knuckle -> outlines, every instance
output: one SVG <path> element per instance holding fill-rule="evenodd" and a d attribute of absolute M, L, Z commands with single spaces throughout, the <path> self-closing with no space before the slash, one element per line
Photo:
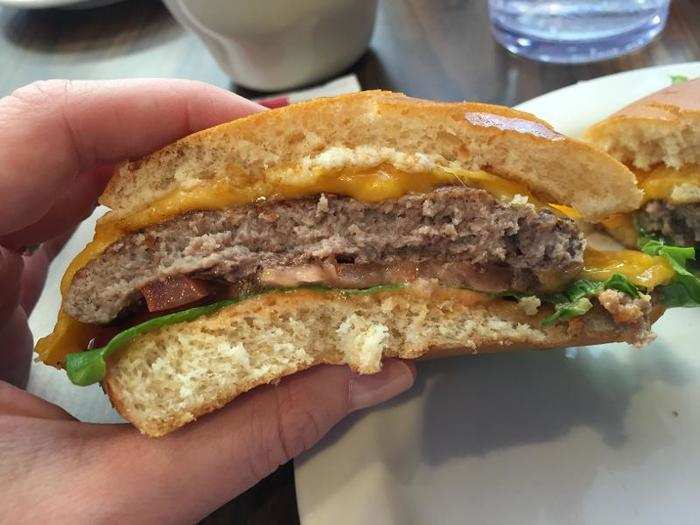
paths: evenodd
<path fill-rule="evenodd" d="M 9 95 L 10 99 L 17 101 L 22 104 L 33 106 L 41 106 L 51 102 L 56 99 L 65 97 L 67 93 L 71 90 L 72 81 L 63 79 L 52 79 L 50 80 L 44 80 L 36 81 L 15 90 Z"/>
<path fill-rule="evenodd" d="M 323 424 L 323 414 L 314 409 L 319 403 L 313 401 L 305 390 L 292 382 L 282 382 L 251 399 L 246 448 L 247 470 L 255 480 L 265 477 L 282 464 L 287 462 L 312 446 L 320 439 L 329 425 Z"/>
<path fill-rule="evenodd" d="M 276 414 L 271 414 L 270 405 L 270 395 L 258 393 L 252 396 L 249 409 L 245 448 L 246 452 L 245 456 L 246 470 L 250 473 L 251 483 L 263 478 L 275 470 L 279 464 L 276 460 L 280 455 L 277 433 Z"/>
<path fill-rule="evenodd" d="M 282 382 L 274 389 L 277 396 L 277 419 L 279 442 L 283 451 L 283 462 L 286 462 L 309 448 L 320 439 L 322 433 L 318 421 L 318 416 L 314 409 L 315 403 L 293 382 Z"/>

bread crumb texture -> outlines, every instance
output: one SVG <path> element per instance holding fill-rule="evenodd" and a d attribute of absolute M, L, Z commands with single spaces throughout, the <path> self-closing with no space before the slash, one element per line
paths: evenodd
<path fill-rule="evenodd" d="M 590 128 L 586 133 L 585 138 L 620 161 L 637 168 L 646 170 L 658 164 L 662 164 L 678 169 L 685 165 L 700 163 L 700 98 L 697 94 L 700 87 L 700 78 L 679 84 L 675 84 L 633 103 Z"/>
<path fill-rule="evenodd" d="M 527 296 L 519 298 L 518 303 L 520 307 L 526 314 L 531 316 L 536 315 L 541 305 L 541 300 L 536 296 Z"/>
<path fill-rule="evenodd" d="M 224 405 L 241 393 L 317 364 L 346 364 L 359 373 L 377 373 L 381 368 L 382 359 L 388 357 L 413 358 L 490 352 L 519 348 L 552 348 L 575 344 L 583 333 L 588 341 L 626 337 L 612 331 L 608 318 L 591 316 L 589 324 L 578 326 L 576 334 L 566 324 L 540 329 L 541 318 L 548 313 L 523 312 L 516 302 L 493 300 L 482 294 L 461 290 L 440 293 L 406 289 L 361 295 L 305 290 L 261 295 L 192 322 L 165 327 L 140 336 L 113 357 L 103 384 L 117 410 L 143 432 L 152 436 L 161 436 L 204 414 Z"/>

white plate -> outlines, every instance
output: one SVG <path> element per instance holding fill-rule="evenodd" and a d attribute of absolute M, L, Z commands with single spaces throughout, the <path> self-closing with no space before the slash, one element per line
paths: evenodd
<path fill-rule="evenodd" d="M 296 462 L 295 473 L 299 512 L 304 525 L 447 523 L 510 524 L 661 524 L 697 524 L 700 481 L 700 338 L 698 310 L 673 310 L 656 325 L 657 341 L 641 352 L 622 344 L 556 352 L 529 352 L 444 360 L 420 364 L 417 386 L 401 399 L 339 425 L 318 448 Z M 552 123 L 559 131 L 574 135 L 623 105 L 669 84 L 669 74 L 700 76 L 700 62 L 627 72 L 574 85 L 534 99 L 520 106 Z"/>

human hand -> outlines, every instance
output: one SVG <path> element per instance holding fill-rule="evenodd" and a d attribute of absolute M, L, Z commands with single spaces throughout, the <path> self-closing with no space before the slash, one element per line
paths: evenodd
<path fill-rule="evenodd" d="M 90 214 L 111 173 L 111 166 L 125 159 L 138 157 L 189 133 L 263 109 L 256 104 L 221 89 L 195 82 L 170 80 L 135 80 L 103 82 L 48 81 L 27 86 L 0 101 L 0 380 L 0 473 L 6 482 L 0 495 L 0 522 L 64 521 L 189 522 L 199 519 L 237 495 L 293 457 L 315 444 L 331 427 L 350 412 L 383 402 L 410 387 L 414 377 L 413 365 L 389 359 L 379 374 L 359 377 L 343 366 L 320 366 L 240 396 L 228 406 L 162 439 L 147 439 L 129 425 L 97 425 L 78 422 L 64 410 L 8 384 L 25 385 L 33 343 L 26 320 L 43 286 L 47 265 L 77 224 Z M 31 255 L 20 256 L 19 248 L 39 245 Z"/>

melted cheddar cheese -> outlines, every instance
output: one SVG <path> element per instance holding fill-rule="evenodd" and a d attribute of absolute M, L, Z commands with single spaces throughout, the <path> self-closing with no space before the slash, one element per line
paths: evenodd
<path fill-rule="evenodd" d="M 635 171 L 639 187 L 643 190 L 645 202 L 652 200 L 664 200 L 676 204 L 682 204 L 694 202 L 700 202 L 700 165 L 689 165 L 680 169 L 676 169 L 664 166 L 660 166 L 648 171 Z"/>
<path fill-rule="evenodd" d="M 675 204 L 683 204 L 700 202 L 700 165 L 690 165 L 680 169 L 671 168 L 664 166 L 659 166 L 648 171 L 635 170 L 635 174 L 639 188 L 644 192 L 644 203 L 654 200 L 662 200 Z M 633 222 L 633 214 L 616 214 L 601 221 L 601 224 L 611 236 L 626 246 L 636 246 L 638 235 Z"/>
<path fill-rule="evenodd" d="M 81 351 L 86 349 L 91 341 L 98 333 L 99 328 L 97 326 L 80 322 L 73 319 L 60 308 L 53 332 L 49 335 L 40 339 L 37 343 L 35 349 L 40 359 L 47 364 L 56 365 L 64 361 L 67 354 Z"/>
<path fill-rule="evenodd" d="M 553 204 L 549 204 L 549 207 L 553 209 L 560 214 L 573 220 L 578 221 L 582 219 L 581 213 L 577 210 L 571 207 L 563 205 Z"/>
<path fill-rule="evenodd" d="M 649 289 L 666 284 L 674 277 L 675 272 L 664 256 L 651 256 L 639 251 L 628 250 L 610 251 L 600 251 L 588 248 L 584 255 L 584 268 L 580 277 L 598 281 L 606 280 L 616 273 L 626 276 L 634 284 Z"/>

